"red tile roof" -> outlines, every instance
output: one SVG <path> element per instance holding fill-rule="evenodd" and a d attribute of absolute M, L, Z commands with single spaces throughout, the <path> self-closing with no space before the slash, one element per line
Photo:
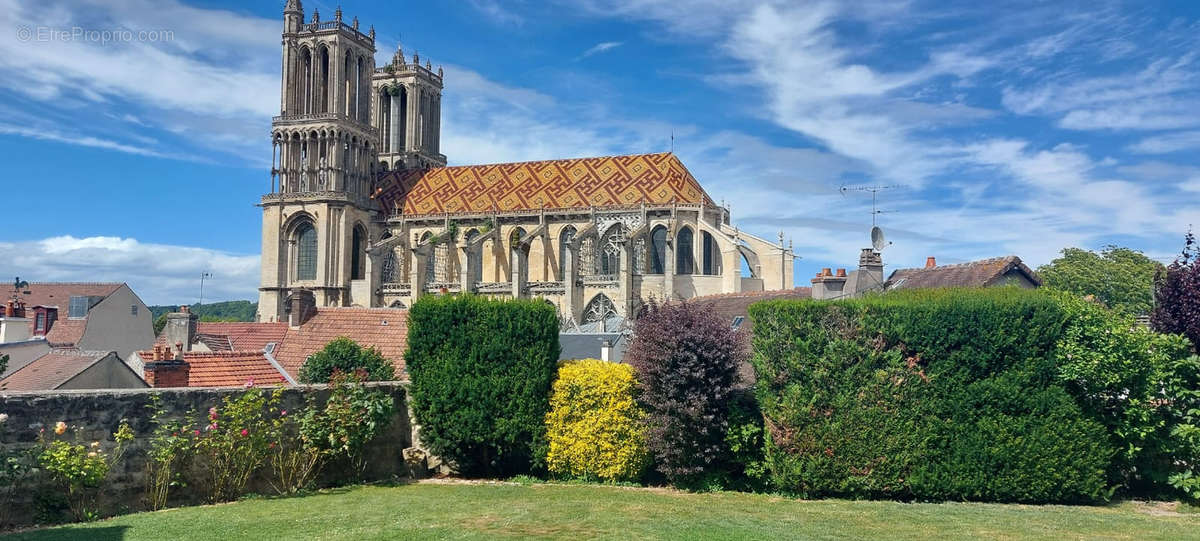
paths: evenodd
<path fill-rule="evenodd" d="M 404 361 L 403 356 L 407 342 L 407 311 L 387 308 L 318 308 L 317 313 L 297 329 L 288 328 L 284 339 L 273 355 L 294 378 L 298 378 L 299 370 L 307 358 L 338 337 L 348 337 L 364 347 L 374 347 L 395 364 L 397 376 L 403 378 Z"/>
<path fill-rule="evenodd" d="M 270 362 L 262 352 L 186 352 L 183 357 L 189 366 L 188 387 L 235 387 L 244 385 L 251 380 L 257 385 L 273 385 L 286 384 L 287 380 Z"/>
<path fill-rule="evenodd" d="M 86 330 L 87 319 L 69 319 L 69 300 L 71 296 L 84 296 L 107 297 L 122 287 L 124 283 L 108 283 L 39 282 L 30 284 L 16 295 L 26 304 L 27 312 L 35 306 L 58 307 L 57 319 L 47 336 L 47 340 L 53 347 L 68 348 L 77 345 Z M 35 323 L 31 317 L 31 332 Z"/>
<path fill-rule="evenodd" d="M 1041 281 L 1031 269 L 1022 263 L 1019 257 L 1012 255 L 950 265 L 940 265 L 929 268 L 898 269 L 891 274 L 885 284 L 885 289 L 945 288 L 950 287 L 988 287 L 1002 282 L 1010 271 L 1016 270 L 1036 285 L 1041 285 Z"/>
<path fill-rule="evenodd" d="M 108 356 L 112 352 L 106 352 L 71 350 L 53 350 L 0 380 L 0 391 L 11 391 L 18 392 L 54 390 L 89 367 Z"/>
<path fill-rule="evenodd" d="M 265 322 L 197 322 L 197 339 L 214 351 L 262 351 L 268 343 L 281 343 L 288 328 L 287 323 Z M 160 333 L 155 342 L 161 344 L 165 343 L 165 334 Z"/>

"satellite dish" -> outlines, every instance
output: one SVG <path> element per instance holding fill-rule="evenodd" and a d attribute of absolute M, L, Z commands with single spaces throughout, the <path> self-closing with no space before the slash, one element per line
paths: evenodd
<path fill-rule="evenodd" d="M 871 231 L 871 239 L 872 245 L 875 251 L 881 251 L 889 244 L 886 240 L 883 230 L 879 226 L 874 226 Z"/>

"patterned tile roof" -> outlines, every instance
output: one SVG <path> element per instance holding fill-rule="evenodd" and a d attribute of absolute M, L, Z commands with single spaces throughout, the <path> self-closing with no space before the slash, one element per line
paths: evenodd
<path fill-rule="evenodd" d="M 107 297 L 122 287 L 124 283 L 108 283 L 39 282 L 31 284 L 17 295 L 26 305 L 27 310 L 37 306 L 58 307 L 57 319 L 47 335 L 47 340 L 53 347 L 66 348 L 74 347 L 84 335 L 87 325 L 87 319 L 69 319 L 69 301 L 72 296 Z M 31 332 L 35 323 L 31 317 Z"/>
<path fill-rule="evenodd" d="M 65 350 L 53 350 L 12 373 L 0 381 L 0 391 L 24 392 L 50 390 L 56 389 L 87 368 L 109 356 L 112 352 Z"/>
<path fill-rule="evenodd" d="M 598 207 L 672 203 L 713 205 L 712 200 L 678 158 L 672 153 L 649 154 L 433 168 L 425 170 L 387 172 L 379 176 L 377 198 L 386 210 L 401 208 L 405 215 L 414 215 Z"/>
<path fill-rule="evenodd" d="M 251 380 L 257 385 L 273 385 L 286 384 L 288 380 L 270 362 L 261 351 L 223 351 L 221 352 L 187 352 L 182 356 L 189 366 L 188 379 L 188 387 L 241 387 Z"/>
<path fill-rule="evenodd" d="M 317 313 L 297 329 L 288 328 L 283 340 L 274 353 L 275 358 L 294 378 L 298 378 L 300 368 L 308 357 L 321 349 L 332 340 L 343 336 L 348 337 L 364 347 L 374 346 L 384 356 L 395 364 L 397 375 L 403 378 L 404 361 L 403 356 L 407 342 L 407 311 L 387 308 L 318 308 Z"/>
<path fill-rule="evenodd" d="M 899 269 L 893 272 L 885 282 L 885 290 L 904 289 L 962 287 L 988 287 L 1003 281 L 1009 272 L 1015 270 L 1022 274 L 1036 285 L 1041 286 L 1041 279 L 1015 255 L 1006 256 L 950 265 L 940 265 L 928 268 Z"/>

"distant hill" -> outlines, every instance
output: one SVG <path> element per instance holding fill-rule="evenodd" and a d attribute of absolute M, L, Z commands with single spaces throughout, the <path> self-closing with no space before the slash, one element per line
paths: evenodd
<path fill-rule="evenodd" d="M 249 322 L 254 321 L 257 310 L 257 303 L 243 300 L 212 303 L 207 303 L 203 305 L 193 304 L 189 306 L 190 311 L 206 321 L 242 321 Z M 153 317 L 156 321 L 160 316 L 178 310 L 178 305 L 168 305 L 166 306 L 149 306 Z"/>

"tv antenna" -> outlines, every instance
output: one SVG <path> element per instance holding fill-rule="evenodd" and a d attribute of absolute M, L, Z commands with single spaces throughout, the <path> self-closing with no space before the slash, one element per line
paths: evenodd
<path fill-rule="evenodd" d="M 877 194 L 881 191 L 902 188 L 902 185 L 883 185 L 861 186 L 848 186 L 844 185 L 839 189 L 843 196 L 849 191 L 869 192 L 872 196 L 872 208 L 871 212 L 873 232 L 877 224 L 877 216 L 881 214 L 893 212 L 895 211 L 882 210 L 877 207 Z"/>
<path fill-rule="evenodd" d="M 203 272 L 201 276 L 200 289 L 200 296 L 198 305 L 202 305 L 203 301 L 204 285 L 205 279 L 212 277 L 212 274 L 208 272 Z"/>

